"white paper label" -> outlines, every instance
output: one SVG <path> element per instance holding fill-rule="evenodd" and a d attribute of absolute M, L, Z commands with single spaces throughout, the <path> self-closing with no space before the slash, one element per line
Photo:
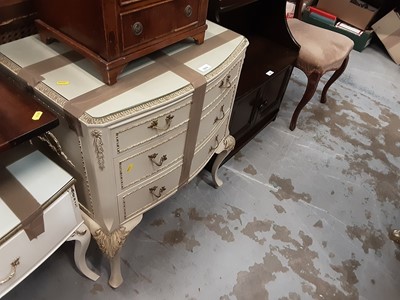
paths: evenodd
<path fill-rule="evenodd" d="M 207 64 L 206 64 L 198 68 L 198 70 L 201 70 L 199 71 L 204 72 L 212 68 L 211 67 L 211 66 Z"/>
<path fill-rule="evenodd" d="M 267 73 L 266 71 L 266 75 L 269 76 L 273 75 L 275 73 L 271 70 L 270 69 Z"/>

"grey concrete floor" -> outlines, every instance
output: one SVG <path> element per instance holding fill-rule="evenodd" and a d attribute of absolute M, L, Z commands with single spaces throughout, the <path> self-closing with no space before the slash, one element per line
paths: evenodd
<path fill-rule="evenodd" d="M 125 281 L 117 290 L 107 285 L 109 264 L 92 242 L 87 259 L 90 267 L 102 276 L 96 283 L 83 277 L 77 272 L 73 263 L 73 243 L 66 243 L 42 265 L 3 299 L 219 299 L 279 299 L 284 300 L 307 299 L 400 299 L 400 249 L 387 237 L 391 228 L 400 228 L 400 138 L 400 67 L 393 63 L 384 51 L 373 44 L 361 53 L 353 51 L 346 73 L 331 87 L 326 105 L 318 103 L 319 91 L 300 116 L 297 129 L 292 132 L 288 129 L 289 120 L 296 104 L 304 91 L 306 78 L 299 70 L 294 72 L 277 119 L 218 171 L 226 183 L 217 190 L 209 186 L 209 174 L 205 171 L 173 197 L 146 214 L 143 221 L 130 235 L 122 251 L 122 269 Z"/>

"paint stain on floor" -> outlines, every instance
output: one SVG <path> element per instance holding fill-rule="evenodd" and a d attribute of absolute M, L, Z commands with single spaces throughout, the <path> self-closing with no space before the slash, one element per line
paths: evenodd
<path fill-rule="evenodd" d="M 278 189 L 277 191 L 271 191 L 275 196 L 278 200 L 288 200 L 290 199 L 296 202 L 300 200 L 302 200 L 308 203 L 310 203 L 312 199 L 311 195 L 307 193 L 296 193 L 291 179 L 286 179 L 282 178 L 275 174 L 272 174 L 269 180 L 269 183 Z"/>
<path fill-rule="evenodd" d="M 249 164 L 246 168 L 243 169 L 244 172 L 248 174 L 253 175 L 253 176 L 257 174 L 257 170 L 255 169 L 253 165 Z"/>

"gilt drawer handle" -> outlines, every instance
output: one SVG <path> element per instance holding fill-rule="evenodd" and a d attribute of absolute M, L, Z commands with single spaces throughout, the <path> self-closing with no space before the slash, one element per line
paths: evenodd
<path fill-rule="evenodd" d="M 232 85 L 230 81 L 231 75 L 229 75 L 223 80 L 222 80 L 219 86 L 221 88 L 230 88 Z"/>
<path fill-rule="evenodd" d="M 7 277 L 0 281 L 0 285 L 2 285 L 6 283 L 14 277 L 16 273 L 17 266 L 20 264 L 19 259 L 20 258 L 16 258 L 11 264 L 11 271 L 9 275 Z"/>
<path fill-rule="evenodd" d="M 156 197 L 156 198 L 160 198 L 161 197 L 163 192 L 166 190 L 165 186 L 162 186 L 159 190 L 158 194 L 156 194 L 156 189 L 157 191 L 158 186 L 154 186 L 150 188 L 149 189 L 150 193 Z"/>
<path fill-rule="evenodd" d="M 132 32 L 137 36 L 141 35 L 143 31 L 143 26 L 141 22 L 135 22 L 132 26 Z"/>
<path fill-rule="evenodd" d="M 192 16 L 193 9 L 192 8 L 190 5 L 187 5 L 185 8 L 184 12 L 185 12 L 186 17 L 188 17 Z"/>
<path fill-rule="evenodd" d="M 152 163 L 158 166 L 162 166 L 162 165 L 167 159 L 167 155 L 160 156 L 162 157 L 160 159 L 159 162 L 155 161 L 155 159 L 158 155 L 158 153 L 153 153 L 153 154 L 148 156 Z"/>
<path fill-rule="evenodd" d="M 219 140 L 219 136 L 217 135 L 215 138 L 215 147 L 211 146 L 210 145 L 209 153 L 210 153 L 216 149 L 217 149 L 218 145 L 220 144 Z"/>
<path fill-rule="evenodd" d="M 164 128 L 160 127 L 158 127 L 158 120 L 153 120 L 149 126 L 147 127 L 149 128 L 158 130 L 162 130 L 164 131 L 169 129 L 171 125 L 172 121 L 172 120 L 174 117 L 174 116 L 169 114 L 169 115 L 166 116 L 165 121 L 166 124 Z"/>
<path fill-rule="evenodd" d="M 224 106 L 223 104 L 220 109 L 220 112 L 222 112 L 222 116 L 220 117 L 216 116 L 218 117 L 215 117 L 214 124 L 223 119 L 224 119 L 225 115 Z"/>

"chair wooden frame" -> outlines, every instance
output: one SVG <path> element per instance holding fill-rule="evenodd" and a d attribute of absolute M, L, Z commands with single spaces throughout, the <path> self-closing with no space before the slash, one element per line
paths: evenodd
<path fill-rule="evenodd" d="M 307 86 L 302 98 L 296 108 L 292 116 L 289 128 L 293 131 L 296 127 L 299 114 L 304 107 L 311 99 L 315 93 L 319 82 L 321 78 L 327 71 L 323 73 L 315 71 L 307 75 Z M 327 98 L 326 97 L 327 92 L 330 87 L 342 74 L 345 70 L 347 66 L 349 59 L 349 54 L 344 60 L 340 67 L 335 70 L 327 70 L 330 71 L 335 71 L 325 85 L 322 92 L 320 100 L 321 103 L 326 103 Z M 304 0 L 296 0 L 296 6 L 295 10 L 294 17 L 301 20 L 302 8 Z"/>

